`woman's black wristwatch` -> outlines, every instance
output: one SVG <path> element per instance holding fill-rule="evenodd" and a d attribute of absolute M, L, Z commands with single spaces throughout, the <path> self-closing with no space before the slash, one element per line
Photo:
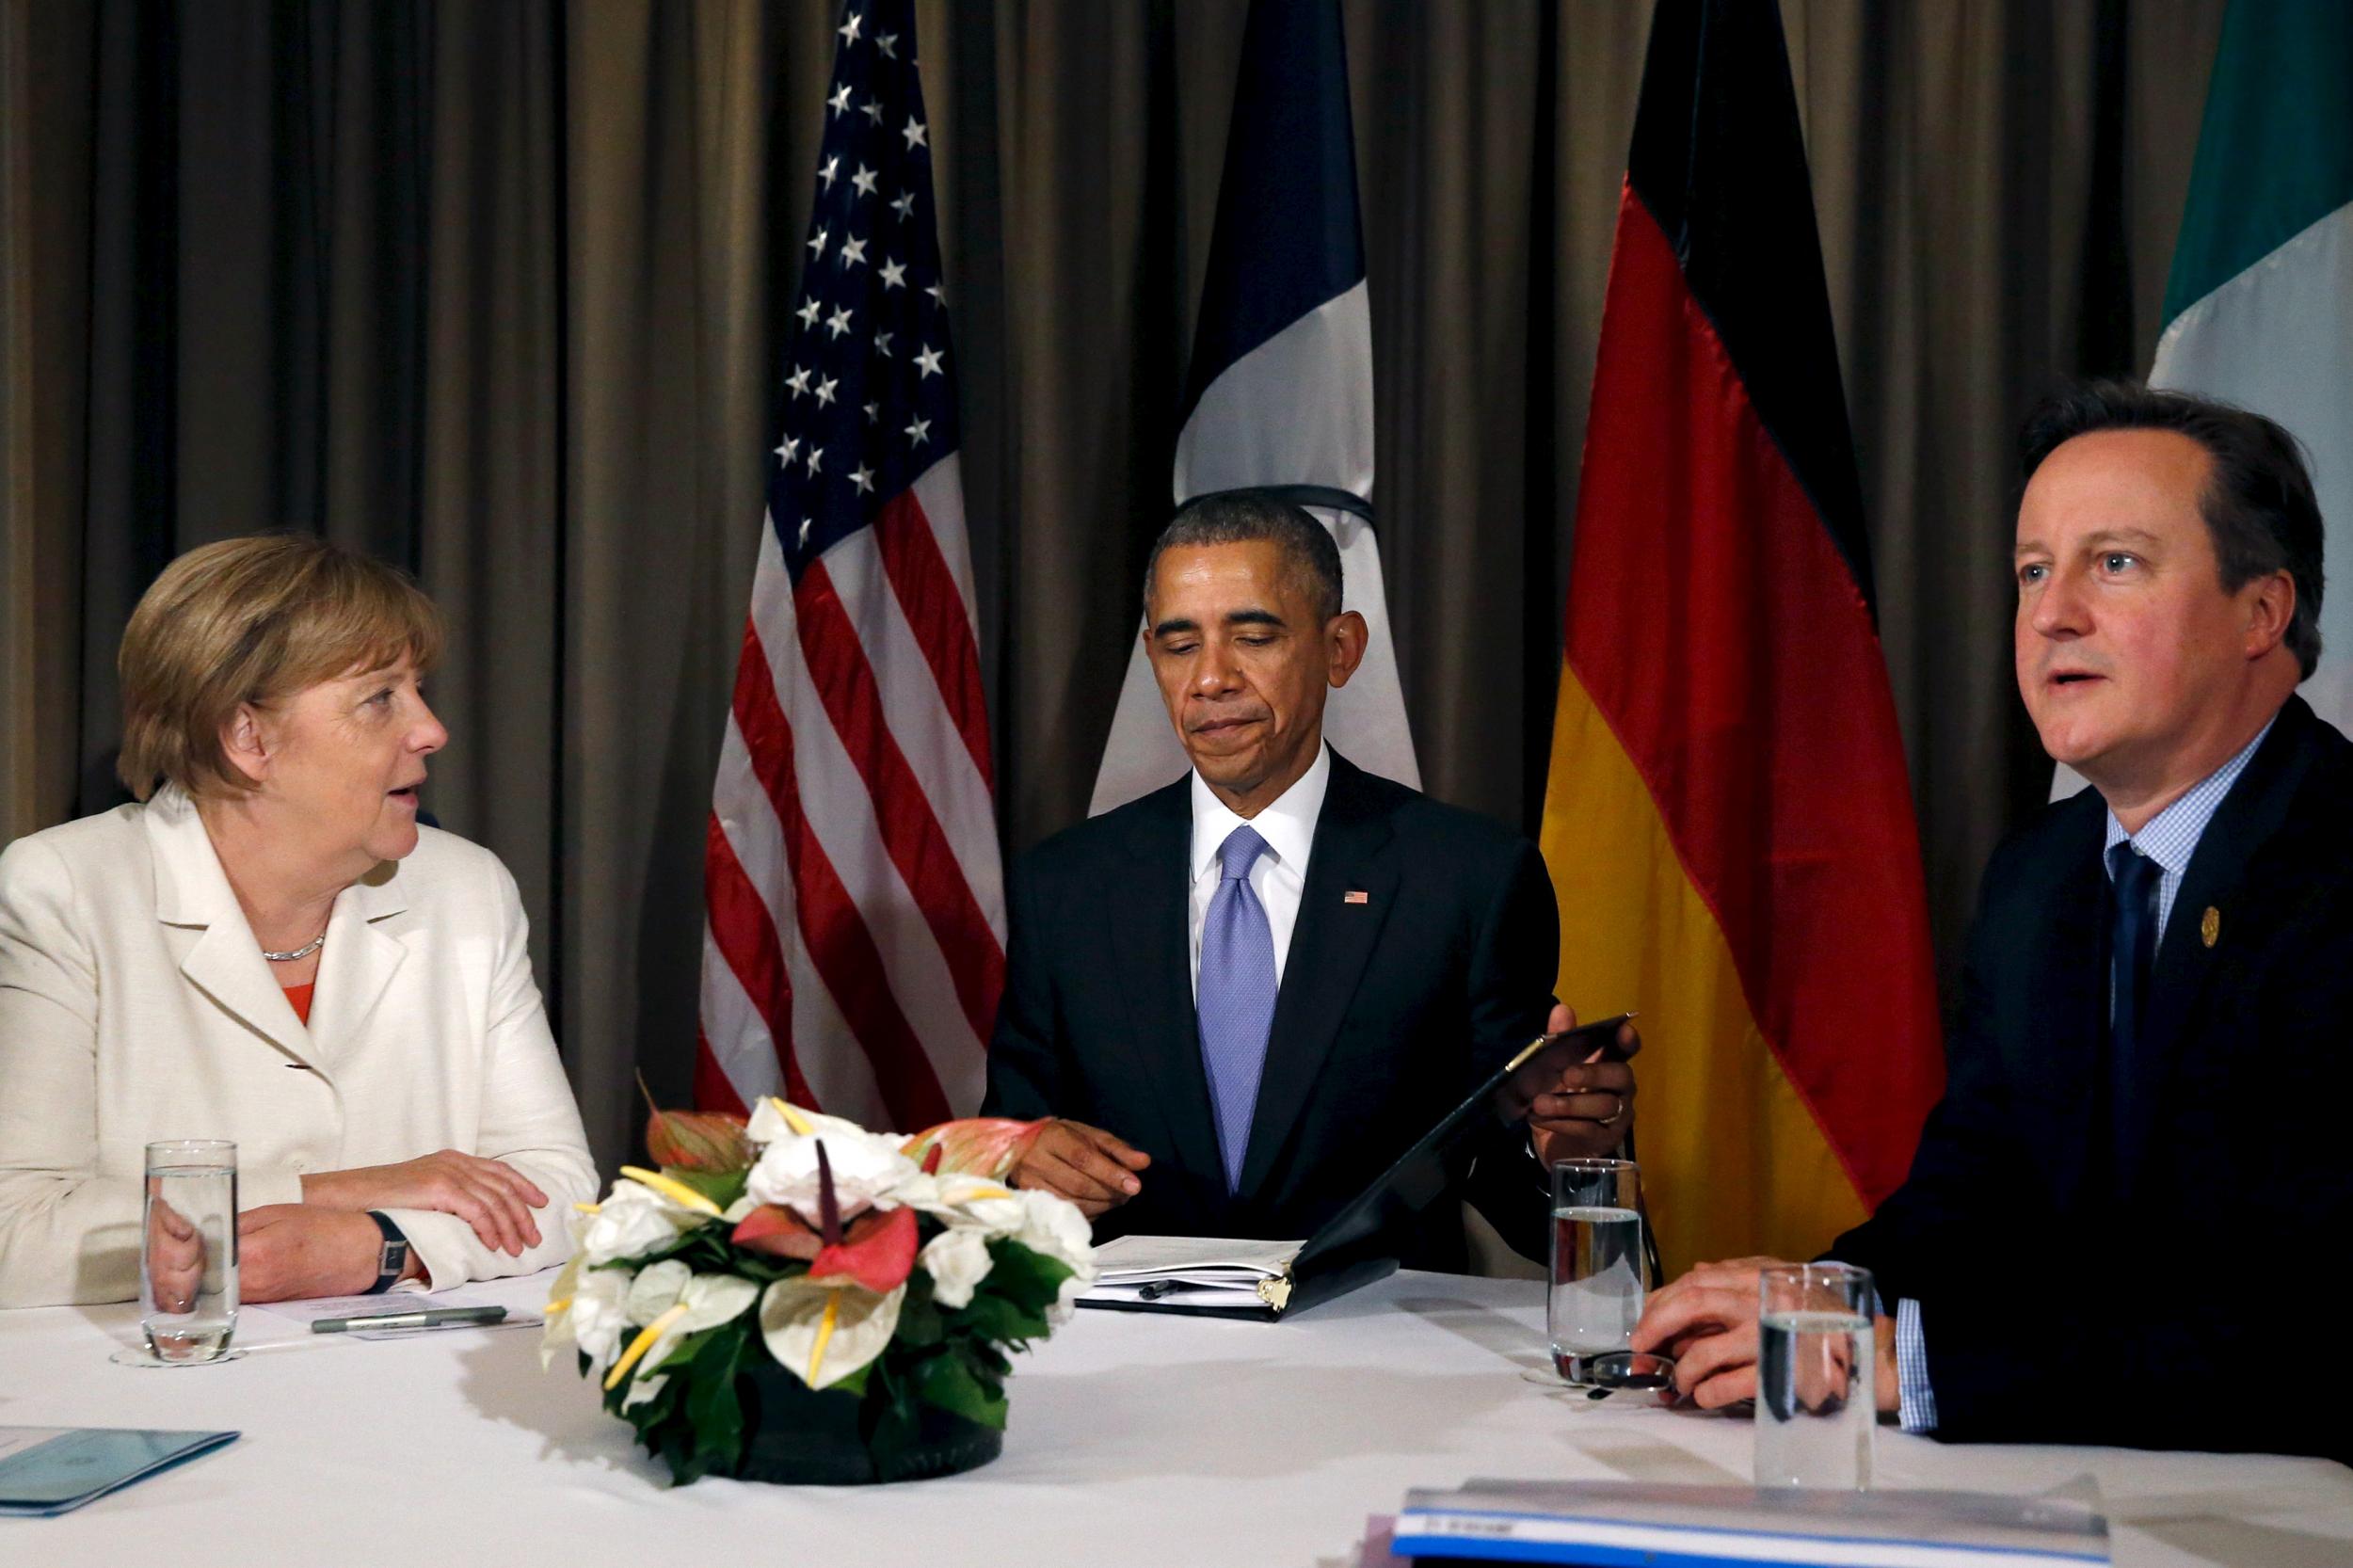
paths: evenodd
<path fill-rule="evenodd" d="M 382 1294 L 400 1279 L 407 1269 L 410 1254 L 410 1243 L 397 1224 L 382 1212 L 372 1210 L 367 1214 L 381 1232 L 382 1240 L 376 1280 L 365 1294 Z"/>

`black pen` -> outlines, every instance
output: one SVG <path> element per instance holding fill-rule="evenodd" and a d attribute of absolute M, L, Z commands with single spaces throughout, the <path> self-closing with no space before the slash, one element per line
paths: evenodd
<path fill-rule="evenodd" d="M 1173 1279 L 1146 1283 L 1139 1288 L 1139 1300 L 1146 1302 L 1156 1301 L 1179 1289 L 1182 1282 Z"/>

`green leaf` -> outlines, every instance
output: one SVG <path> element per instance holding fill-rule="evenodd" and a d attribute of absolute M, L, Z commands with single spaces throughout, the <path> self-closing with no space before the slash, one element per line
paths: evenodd
<path fill-rule="evenodd" d="M 724 1209 L 731 1206 L 743 1196 L 748 1180 L 748 1170 L 702 1171 L 664 1165 L 663 1174 L 701 1193 Z"/>
<path fill-rule="evenodd" d="M 781 1259 L 730 1247 L 726 1258 L 712 1268 L 700 1272 L 731 1273 L 764 1284 L 807 1273 L 808 1262 L 795 1259 Z"/>
<path fill-rule="evenodd" d="M 700 1473 L 732 1473 L 740 1468 L 746 1441 L 738 1371 L 748 1342 L 747 1315 L 710 1331 L 710 1339 L 683 1374 L 691 1385 L 682 1408 L 693 1435 L 693 1459 Z"/>
<path fill-rule="evenodd" d="M 651 1375 L 641 1367 L 602 1395 L 604 1404 L 608 1410 L 631 1421 L 641 1432 L 667 1418 L 673 1412 L 681 1393 L 681 1381 L 676 1378 L 666 1380 L 652 1397 L 624 1411 L 622 1402 L 637 1380 Z"/>
<path fill-rule="evenodd" d="M 728 1325 L 721 1325 L 716 1328 L 696 1331 L 681 1337 L 671 1346 L 660 1363 L 641 1362 L 636 1371 L 635 1376 L 648 1376 L 663 1368 L 675 1374 L 687 1368 L 715 1336 L 722 1334 Z"/>
<path fill-rule="evenodd" d="M 918 1392 L 924 1400 L 982 1425 L 1002 1430 L 1006 1421 L 1007 1402 L 1001 1391 L 988 1388 L 961 1357 L 953 1353 L 931 1356 L 917 1365 L 914 1381 Z"/>
<path fill-rule="evenodd" d="M 875 1381 L 866 1395 L 861 1422 L 872 1422 L 866 1434 L 868 1446 L 879 1472 L 887 1476 L 894 1472 L 915 1442 L 920 1426 L 917 1396 L 903 1377 L 895 1373 L 888 1356 L 868 1364 Z"/>
<path fill-rule="evenodd" d="M 910 1275 L 894 1333 L 894 1342 L 919 1348 L 938 1345 L 942 1340 L 946 1331 L 941 1310 L 933 1298 L 929 1276 L 919 1272 Z"/>
<path fill-rule="evenodd" d="M 1000 1295 L 977 1293 L 971 1303 L 951 1320 L 951 1332 L 961 1331 L 996 1343 L 1019 1342 L 1044 1336 L 1051 1327 L 1042 1309 L 1031 1310 Z"/>
<path fill-rule="evenodd" d="M 761 1254 L 735 1247 L 729 1240 L 728 1226 L 706 1225 L 683 1234 L 671 1242 L 642 1255 L 597 1267 L 626 1269 L 632 1272 L 660 1260 L 682 1261 L 695 1272 L 738 1275 L 763 1284 L 807 1272 L 807 1262 Z"/>
<path fill-rule="evenodd" d="M 992 1269 L 982 1284 L 982 1292 L 1001 1297 L 1031 1312 L 1042 1314 L 1056 1301 L 1061 1286 L 1073 1273 L 1069 1267 L 1008 1238 L 991 1241 Z"/>

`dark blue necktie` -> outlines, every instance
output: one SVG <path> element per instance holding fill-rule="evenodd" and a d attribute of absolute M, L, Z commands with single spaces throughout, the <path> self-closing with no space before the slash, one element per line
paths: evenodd
<path fill-rule="evenodd" d="M 2140 1058 L 2146 1022 L 2149 984 L 2156 948 L 2157 904 L 2162 868 L 2128 841 L 2120 841 L 2106 851 L 2113 880 L 2114 904 L 2110 948 L 2111 997 L 2109 1067 L 2112 1146 L 2120 1176 L 2137 1167 L 2138 1120 L 2135 1104 L 2148 1066 Z"/>
<path fill-rule="evenodd" d="M 1207 910 L 1197 984 L 1196 1006 L 1201 1050 L 1210 1087 L 1227 1190 L 1238 1192 L 1277 995 L 1273 946 L 1269 917 L 1248 880 L 1251 866 L 1269 846 L 1255 830 L 1244 824 L 1234 829 L 1218 850 L 1222 877 Z"/>

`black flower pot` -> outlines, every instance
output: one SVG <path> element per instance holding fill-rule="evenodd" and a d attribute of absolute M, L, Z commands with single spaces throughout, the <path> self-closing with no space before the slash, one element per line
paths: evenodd
<path fill-rule="evenodd" d="M 919 1405 L 920 1422 L 915 1441 L 880 1465 L 863 1436 L 863 1396 L 838 1389 L 813 1391 L 792 1373 L 763 1355 L 751 1358 L 745 1416 L 752 1429 L 739 1478 L 782 1484 L 840 1485 L 933 1478 L 973 1469 L 997 1458 L 1002 1449 L 1002 1432 L 928 1404 Z"/>

